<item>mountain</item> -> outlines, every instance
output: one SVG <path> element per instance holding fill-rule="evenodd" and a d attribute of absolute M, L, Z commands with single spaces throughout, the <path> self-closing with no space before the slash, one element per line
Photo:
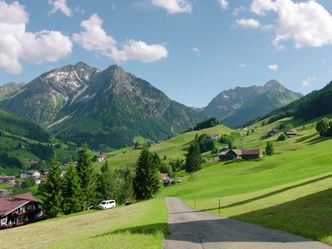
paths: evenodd
<path fill-rule="evenodd" d="M 323 88 L 319 90 L 316 90 L 298 100 L 293 102 L 288 105 L 277 110 L 269 114 L 267 117 L 270 117 L 270 122 L 286 117 L 293 116 L 297 119 L 301 119 L 306 121 L 308 120 L 317 118 L 328 114 L 332 114 L 332 81 Z"/>
<path fill-rule="evenodd" d="M 234 89 L 223 91 L 214 98 L 203 110 L 203 115 L 210 117 L 215 117 L 222 121 L 225 124 L 231 127 L 238 127 L 250 121 L 263 116 L 302 97 L 302 94 L 293 92 L 287 89 L 277 81 L 271 80 L 263 86 L 237 87 Z"/>
<path fill-rule="evenodd" d="M 58 112 L 62 109 L 65 104 L 69 104 L 86 88 L 89 81 L 96 73 L 98 69 L 91 68 L 87 65 L 83 63 L 78 63 L 75 65 L 68 65 L 62 68 L 56 69 L 43 74 L 26 85 L 23 91 L 13 97 L 1 102 L 0 107 L 5 109 L 17 115 L 40 124 L 45 125 L 52 122 Z"/>
<path fill-rule="evenodd" d="M 162 140 L 194 126 L 201 119 L 201 114 L 192 109 L 170 99 L 162 92 L 154 87 L 149 83 L 126 72 L 120 67 L 113 65 L 102 71 L 90 67 L 82 62 L 75 65 L 69 65 L 43 74 L 29 83 L 22 92 L 7 100 L 0 102 L 0 107 L 20 116 L 39 123 L 46 127 L 59 138 L 80 144 L 87 142 L 92 148 L 117 148 L 127 145 L 132 145 L 134 136 L 140 136 L 153 140 Z"/>
<path fill-rule="evenodd" d="M 22 89 L 24 88 L 25 84 L 23 83 L 10 82 L 2 85 L 0 85 L 0 99 L 4 99 L 5 98 L 10 97 L 17 93 Z"/>

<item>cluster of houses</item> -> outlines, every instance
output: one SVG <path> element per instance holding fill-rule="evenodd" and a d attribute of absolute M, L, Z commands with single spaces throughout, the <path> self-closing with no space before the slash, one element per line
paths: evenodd
<path fill-rule="evenodd" d="M 276 128 L 274 128 L 264 133 L 263 137 L 265 138 L 272 137 L 276 135 L 280 132 L 283 131 L 278 127 Z M 298 136 L 298 130 L 294 129 L 292 129 L 284 133 L 290 138 Z"/>
<path fill-rule="evenodd" d="M 25 193 L 27 194 L 22 194 L 14 196 L 0 196 L 0 229 L 23 225 L 29 223 L 37 221 L 44 218 L 42 204 L 33 197 L 31 193 Z"/>
<path fill-rule="evenodd" d="M 168 173 L 160 173 L 160 178 L 161 182 L 165 185 L 163 186 L 168 186 L 172 185 L 176 183 L 181 183 L 183 181 L 182 178 L 180 178 L 174 179 L 170 177 Z"/>

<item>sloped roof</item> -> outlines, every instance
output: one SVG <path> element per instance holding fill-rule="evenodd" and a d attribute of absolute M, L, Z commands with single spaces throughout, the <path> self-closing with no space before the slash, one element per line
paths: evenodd
<path fill-rule="evenodd" d="M 260 150 L 258 149 L 254 149 L 250 150 L 244 150 L 242 151 L 242 155 L 259 155 L 260 154 Z"/>
<path fill-rule="evenodd" d="M 23 194 L 20 194 L 13 197 L 11 196 L 0 196 L 0 217 L 3 216 L 4 216 L 21 207 L 30 202 L 37 202 L 37 200 L 33 197 L 31 193 L 27 193 Z"/>

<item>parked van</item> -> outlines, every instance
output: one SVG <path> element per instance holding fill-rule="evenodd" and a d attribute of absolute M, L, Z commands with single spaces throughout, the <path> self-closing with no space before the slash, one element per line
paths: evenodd
<path fill-rule="evenodd" d="M 116 207 L 116 203 L 115 200 L 105 200 L 101 202 L 98 206 L 99 209 L 108 209 Z"/>

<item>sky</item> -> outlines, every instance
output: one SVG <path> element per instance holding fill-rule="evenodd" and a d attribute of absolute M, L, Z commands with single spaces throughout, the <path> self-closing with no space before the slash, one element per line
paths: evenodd
<path fill-rule="evenodd" d="M 170 98 L 189 106 L 204 107 L 221 91 L 240 86 L 261 85 L 272 79 L 278 80 L 289 89 L 306 94 L 327 84 L 332 78 L 332 1 L 328 0 L 167 0 L 22 0 L 18 1 L 0 0 L 0 85 L 11 81 L 20 82 L 28 82 L 45 72 L 58 67 L 83 61 L 91 66 L 104 69 L 113 64 L 118 64 L 127 71 L 146 80 L 167 94 Z"/>

